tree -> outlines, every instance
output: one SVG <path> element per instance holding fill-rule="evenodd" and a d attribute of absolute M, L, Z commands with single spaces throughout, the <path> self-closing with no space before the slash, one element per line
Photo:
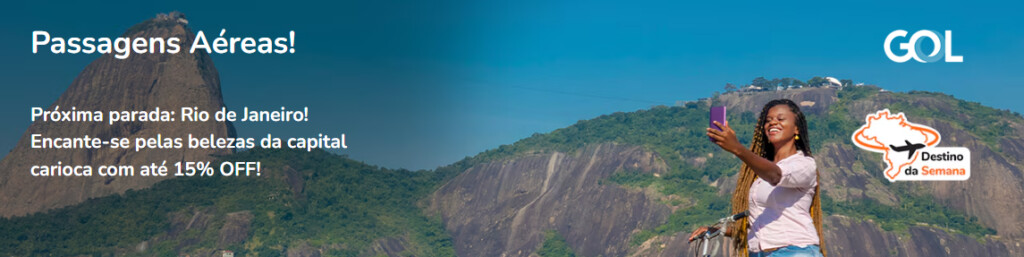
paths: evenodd
<path fill-rule="evenodd" d="M 840 82 L 842 86 L 851 86 L 853 85 L 853 81 L 849 79 L 841 79 Z"/>
<path fill-rule="evenodd" d="M 730 92 L 732 92 L 736 90 L 736 87 L 732 84 L 727 82 L 724 88 L 727 93 Z"/>
<path fill-rule="evenodd" d="M 758 77 L 754 79 L 753 78 L 752 85 L 759 87 L 765 88 L 769 85 L 769 81 L 763 77 Z"/>
<path fill-rule="evenodd" d="M 780 80 L 780 82 L 779 86 L 787 87 L 793 85 L 793 78 L 784 78 Z"/>
<path fill-rule="evenodd" d="M 798 79 L 796 79 L 794 77 L 792 84 L 794 85 L 805 86 L 808 84 Z"/>
<path fill-rule="evenodd" d="M 827 80 L 821 77 L 816 76 L 807 81 L 807 84 L 812 87 L 819 87 L 823 84 L 827 83 Z"/>

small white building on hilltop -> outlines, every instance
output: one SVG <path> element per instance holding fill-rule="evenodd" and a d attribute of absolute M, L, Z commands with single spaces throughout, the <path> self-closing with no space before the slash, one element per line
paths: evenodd
<path fill-rule="evenodd" d="M 843 86 L 841 82 L 837 78 L 831 77 L 825 77 L 825 80 L 832 86 L 838 87 L 842 87 Z"/>
<path fill-rule="evenodd" d="M 762 89 L 762 87 L 760 87 L 752 85 L 748 85 L 748 86 L 743 87 L 738 91 L 743 92 L 761 91 Z"/>

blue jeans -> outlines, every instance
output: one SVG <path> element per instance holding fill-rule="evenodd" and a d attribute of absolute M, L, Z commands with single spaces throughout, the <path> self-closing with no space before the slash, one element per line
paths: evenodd
<path fill-rule="evenodd" d="M 765 254 L 760 252 L 750 252 L 748 257 L 822 257 L 819 246 L 817 245 L 810 245 L 805 247 L 801 247 L 795 246 L 790 245 Z"/>

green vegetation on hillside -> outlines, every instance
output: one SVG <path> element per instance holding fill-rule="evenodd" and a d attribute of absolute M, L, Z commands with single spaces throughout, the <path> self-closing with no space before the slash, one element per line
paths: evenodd
<path fill-rule="evenodd" d="M 148 189 L 90 200 L 82 204 L 24 217 L 0 220 L 0 253 L 16 256 L 108 255 L 115 252 L 148 256 L 172 256 L 176 253 L 223 248 L 234 251 L 237 256 L 282 256 L 288 249 L 303 245 L 326 249 L 329 256 L 357 256 L 386 238 L 405 242 L 405 255 L 430 256 L 454 256 L 451 239 L 437 217 L 426 216 L 417 204 L 445 181 L 476 164 L 534 153 L 555 151 L 572 152 L 589 144 L 611 142 L 642 146 L 658 155 L 667 165 L 669 171 L 659 176 L 622 169 L 606 180 L 627 187 L 653 189 L 664 196 L 667 205 L 679 207 L 663 225 L 637 233 L 631 241 L 635 246 L 654 236 L 671 234 L 711 223 L 730 213 L 729 192 L 723 192 L 709 184 L 735 174 L 741 166 L 739 160 L 710 143 L 706 136 L 708 105 L 702 101 L 675 107 L 660 106 L 635 112 L 607 114 L 547 133 L 534 135 L 510 145 L 504 145 L 433 171 L 388 170 L 319 151 L 313 152 L 257 149 L 225 157 L 227 161 L 260 160 L 268 172 L 259 178 L 235 178 L 213 177 L 179 178 L 163 181 Z M 847 87 L 838 92 L 838 99 L 824 114 L 808 116 L 812 152 L 831 144 L 848 144 L 850 134 L 863 123 L 862 117 L 851 116 L 850 111 L 855 102 L 889 96 L 887 106 L 912 116 L 945 121 L 978 137 L 998 152 L 998 139 L 1007 132 L 999 128 L 1007 118 L 1021 119 L 1018 114 L 997 110 L 936 93 L 880 93 L 877 87 Z M 873 220 L 886 230 L 903 231 L 919 222 L 974 236 L 995 234 L 995 230 L 981 225 L 977 219 L 946 207 L 911 187 L 894 185 L 888 188 L 899 199 L 894 207 L 871 200 L 839 201 L 823 196 L 823 207 L 826 213 Z M 248 211 L 253 215 L 248 239 L 244 242 L 218 247 L 218 232 L 226 213 Z M 173 235 L 168 233 L 176 216 L 188 216 L 194 212 L 206 212 L 211 216 L 210 229 Z M 756 122 L 755 113 L 731 113 L 729 121 L 743 144 L 748 145 Z M 541 256 L 574 256 L 563 237 L 550 230 L 537 254 Z M 302 191 L 295 192 L 286 175 L 286 169 L 303 180 Z M 858 153 L 858 166 L 878 167 L 879 161 Z M 937 101 L 949 110 L 924 107 L 914 104 L 918 100 Z M 138 243 L 156 238 L 146 252 L 136 253 L 132 251 Z"/>
<path fill-rule="evenodd" d="M 666 223 L 653 229 L 642 231 L 635 236 L 632 243 L 636 245 L 656 235 L 667 235 L 709 224 L 730 213 L 729 199 L 731 192 L 722 192 L 708 184 L 722 177 L 734 175 L 740 167 L 739 160 L 710 143 L 704 133 L 707 123 L 708 106 L 706 102 L 692 102 L 680 107 L 660 107 L 628 113 L 615 113 L 588 120 L 545 134 L 537 134 L 510 145 L 505 145 L 477 156 L 484 159 L 494 159 L 541 151 L 556 151 L 571 152 L 591 143 L 612 142 L 643 146 L 657 153 L 669 167 L 668 173 L 659 177 L 636 172 L 624 171 L 613 174 L 609 181 L 629 187 L 645 188 L 654 186 L 661 194 L 678 196 L 687 206 L 672 213 Z M 957 232 L 975 236 L 994 234 L 994 230 L 980 225 L 975 218 L 936 203 L 930 197 L 921 195 L 906 187 L 894 187 L 890 190 L 899 198 L 900 205 L 896 207 L 883 206 L 870 200 L 850 202 L 827 201 L 823 205 L 827 212 L 859 218 L 872 219 L 881 224 L 883 229 L 900 231 L 919 222 L 948 227 Z M 851 116 L 848 105 L 852 102 L 874 98 L 879 94 L 879 88 L 870 86 L 846 87 L 837 93 L 839 100 L 831 105 L 827 113 L 822 115 L 808 114 L 808 125 L 811 131 L 812 153 L 829 143 L 848 144 L 850 134 L 864 122 Z M 983 122 L 987 120 L 1004 118 L 1010 113 L 998 111 L 972 103 L 956 100 L 952 106 L 962 115 L 976 117 L 970 122 Z M 746 112 L 738 115 L 730 115 L 729 121 L 743 144 L 748 146 L 756 121 L 755 113 Z M 933 117 L 945 120 L 943 116 L 931 116 L 927 113 L 913 113 L 917 109 L 909 108 L 907 113 L 916 117 Z M 983 130 L 975 135 L 990 141 L 996 133 Z M 917 91 L 909 94 L 886 92 L 899 95 L 893 99 L 910 99 L 904 96 L 924 94 Z M 927 215 L 917 214 L 921 209 L 934 211 Z M 680 203 L 665 203 L 673 206 Z"/>
<path fill-rule="evenodd" d="M 984 106 L 979 103 L 962 100 L 940 93 L 917 91 L 910 91 L 903 98 L 893 104 L 891 108 L 905 113 L 911 117 L 926 117 L 941 120 L 952 123 L 954 127 L 964 130 L 980 138 L 987 146 L 996 151 L 1000 151 L 999 139 L 1007 135 L 1008 129 L 1007 117 L 1020 117 L 1020 115 L 1006 110 L 1000 110 Z M 913 105 L 914 100 L 925 98 L 941 102 L 931 106 Z"/>
<path fill-rule="evenodd" d="M 899 206 L 889 206 L 870 199 L 863 199 L 852 201 L 834 201 L 826 195 L 822 198 L 822 207 L 825 213 L 834 213 L 858 218 L 875 220 L 884 230 L 901 232 L 912 226 L 923 223 L 950 229 L 956 232 L 976 237 L 996 234 L 996 230 L 981 225 L 976 218 L 937 203 L 931 196 L 918 193 L 911 184 L 892 183 L 885 181 L 890 191 L 894 192 L 899 198 Z M 997 149 L 996 140 L 1003 132 L 993 132 L 990 124 L 998 124 L 1008 118 L 1020 119 L 1019 115 L 982 106 L 980 104 L 956 99 L 942 94 L 915 91 L 906 94 L 885 92 L 893 95 L 888 106 L 893 112 L 903 112 L 913 119 L 935 119 L 951 123 L 978 137 L 991 148 Z M 851 102 L 870 99 L 881 93 L 876 87 L 851 87 L 838 92 L 840 100 L 831 106 L 827 115 L 810 117 L 809 126 L 816 129 L 817 140 L 812 148 L 819 148 L 827 142 L 848 142 L 851 133 L 861 126 L 863 122 L 862 118 L 854 119 L 846 108 Z M 925 101 L 934 99 L 944 102 L 951 109 L 945 111 L 911 104 L 917 101 Z M 859 161 L 881 163 L 881 156 L 873 156 Z M 949 113 L 957 113 L 958 117 L 953 117 Z M 878 169 L 885 168 L 879 164 Z"/>
<path fill-rule="evenodd" d="M 439 179 L 434 173 L 383 169 L 320 151 L 311 153 L 297 150 L 265 150 L 257 149 L 229 156 L 228 161 L 261 160 L 265 168 L 264 177 L 207 177 L 177 178 L 161 182 L 149 189 L 90 200 L 82 204 L 24 217 L 0 220 L 0 252 L 16 256 L 50 256 L 97 255 L 133 249 L 135 244 L 156 237 L 166 236 L 171 222 L 168 214 L 186 210 L 209 210 L 215 217 L 238 211 L 250 211 L 253 216 L 249 240 L 224 247 L 240 256 L 282 256 L 287 248 L 302 243 L 318 248 L 326 248 L 330 256 L 357 256 L 376 240 L 389 237 L 402 238 L 410 245 L 407 254 L 422 256 L 454 256 L 452 241 L 437 219 L 424 216 L 415 203 L 434 189 Z M 145 256 L 174 256 L 176 251 L 187 252 L 197 249 L 215 250 L 219 230 L 224 220 L 213 220 L 212 229 L 179 236 L 197 243 L 176 250 L 180 242 L 155 242 L 150 250 L 139 254 Z M 304 189 L 298 196 L 291 191 L 282 172 L 286 165 L 305 180 Z"/>
<path fill-rule="evenodd" d="M 545 233 L 545 240 L 542 245 L 540 249 L 537 251 L 537 255 L 541 257 L 575 257 L 576 255 L 573 251 L 568 245 L 565 240 L 557 231 L 550 230 Z"/>
<path fill-rule="evenodd" d="M 994 229 L 982 226 L 975 217 L 969 217 L 962 213 L 950 209 L 937 203 L 930 197 L 910 194 L 903 196 L 899 206 L 894 207 L 878 203 L 868 199 L 862 199 L 851 202 L 837 202 L 825 195 L 822 196 L 823 209 L 824 213 L 837 213 L 849 216 L 872 220 L 879 224 L 884 230 L 901 232 L 919 223 L 923 223 L 952 230 L 952 232 L 958 232 L 977 237 L 985 235 L 993 235 L 997 232 Z"/>

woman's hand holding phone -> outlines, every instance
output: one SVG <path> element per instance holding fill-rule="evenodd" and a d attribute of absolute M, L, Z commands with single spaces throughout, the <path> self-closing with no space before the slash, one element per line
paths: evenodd
<path fill-rule="evenodd" d="M 711 127 L 707 128 L 707 136 L 711 138 L 716 145 L 729 152 L 735 155 L 739 154 L 745 147 L 739 142 L 733 129 L 728 126 L 728 122 L 722 123 L 716 121 L 712 121 L 713 124 L 722 129 L 722 130 L 715 129 Z"/>

